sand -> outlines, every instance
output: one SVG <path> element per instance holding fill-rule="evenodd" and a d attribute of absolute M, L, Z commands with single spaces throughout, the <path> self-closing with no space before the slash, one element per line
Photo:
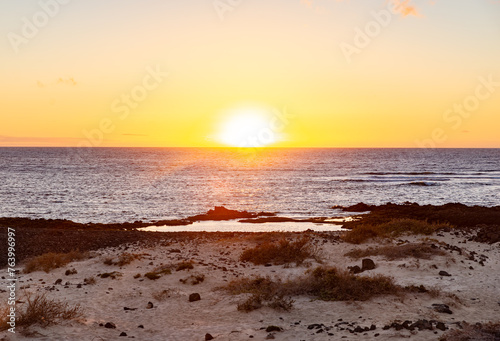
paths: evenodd
<path fill-rule="evenodd" d="M 233 296 L 216 288 L 223 286 L 232 280 L 246 276 L 263 275 L 285 279 L 300 275 L 318 265 L 313 259 L 302 266 L 256 266 L 238 261 L 242 250 L 256 244 L 251 238 L 238 238 L 215 240 L 193 240 L 149 247 L 132 244 L 92 252 L 92 257 L 46 273 L 41 271 L 18 275 L 19 299 L 23 301 L 23 292 L 46 293 L 48 297 L 75 304 L 80 304 L 84 310 L 84 317 L 44 328 L 38 326 L 30 327 L 30 336 L 16 335 L 19 340 L 123 340 L 133 338 L 137 340 L 205 340 L 205 334 L 209 333 L 217 340 L 263 340 L 271 334 L 277 340 L 412 340 L 437 340 L 444 332 L 440 330 L 411 331 L 390 329 L 384 331 L 382 327 L 396 321 L 426 319 L 444 322 L 447 328 L 458 328 L 456 322 L 465 321 L 472 323 L 498 320 L 500 316 L 500 288 L 498 284 L 500 269 L 500 242 L 492 245 L 467 241 L 468 236 L 441 233 L 430 237 L 436 245 L 440 242 L 461 248 L 463 253 L 447 250 L 446 255 L 425 259 L 386 260 L 382 257 L 370 257 L 378 266 L 373 270 L 363 272 L 363 276 L 382 274 L 393 277 L 396 283 L 404 286 L 413 284 L 442 290 L 440 296 L 434 298 L 427 294 L 408 294 L 404 296 L 384 296 L 361 302 L 327 302 L 307 297 L 294 297 L 294 307 L 290 312 L 276 311 L 267 307 L 248 313 L 237 311 L 237 305 L 246 295 Z M 354 248 L 365 248 L 380 245 L 380 241 L 355 246 L 309 232 L 320 251 L 324 265 L 332 265 L 341 268 L 361 264 L 361 260 L 354 260 L 343 255 Z M 175 264 L 187 260 L 195 262 L 192 270 L 175 271 L 156 280 L 146 279 L 143 275 L 160 265 Z M 107 257 L 119 255 L 124 252 L 142 254 L 143 258 L 122 267 L 102 263 Z M 96 278 L 96 285 L 83 285 L 84 279 L 114 270 L 123 274 L 116 278 Z M 202 273 L 206 279 L 198 285 L 184 284 L 179 280 Z M 448 305 L 454 314 L 437 313 L 432 307 L 434 303 Z M 467 258 L 472 250 L 485 256 L 484 266 Z M 358 333 L 349 332 L 357 326 L 368 327 L 376 325 L 376 330 Z M 167 289 L 171 295 L 160 302 L 152 294 Z M 425 237 L 408 236 L 392 242 L 419 242 Z M 280 326 L 283 331 L 269 333 L 264 329 L 271 325 Z M 193 293 L 200 293 L 201 300 L 189 303 L 188 296 Z M 10 333 L 3 331 L 0 335 L 1 340 L 15 340 Z M 311 324 L 324 324 L 319 333 L 317 328 L 307 329 Z M 0 302 L 7 302 L 7 292 L 0 292 Z M 67 269 L 77 269 L 77 274 L 65 276 Z M 107 322 L 115 323 L 116 329 L 104 328 Z M 451 276 L 438 276 L 440 270 L 447 271 Z M 8 282 L 1 278 L 0 285 L 4 289 Z M 56 279 L 62 279 L 62 284 L 55 286 Z M 153 308 L 147 309 L 148 302 L 153 302 Z M 137 274 L 141 274 L 141 278 L 133 278 Z M 119 336 L 123 331 L 128 336 Z"/>

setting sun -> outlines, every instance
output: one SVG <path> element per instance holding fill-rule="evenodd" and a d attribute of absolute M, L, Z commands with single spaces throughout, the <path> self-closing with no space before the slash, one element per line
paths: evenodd
<path fill-rule="evenodd" d="M 279 141 L 280 138 L 276 129 L 273 129 L 273 119 L 265 109 L 257 108 L 240 108 L 228 111 L 228 117 L 221 125 L 217 137 L 218 142 L 231 147 L 263 147 L 271 145 Z"/>

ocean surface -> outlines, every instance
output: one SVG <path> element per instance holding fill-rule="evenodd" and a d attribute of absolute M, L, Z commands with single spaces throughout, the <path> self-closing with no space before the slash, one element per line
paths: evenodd
<path fill-rule="evenodd" d="M 438 204 L 457 202 L 469 205 L 500 206 L 500 149 L 266 149 L 253 153 L 236 149 L 146 148 L 0 148 L 0 216 L 68 219 L 79 222 L 104 222 L 147 221 L 185 217 L 204 212 L 213 207 L 222 205 L 232 209 L 276 212 L 280 215 L 293 217 L 332 216 L 339 215 L 339 210 L 332 209 L 332 205 L 347 205 L 362 202 L 372 204 L 414 202 L 422 204 Z"/>

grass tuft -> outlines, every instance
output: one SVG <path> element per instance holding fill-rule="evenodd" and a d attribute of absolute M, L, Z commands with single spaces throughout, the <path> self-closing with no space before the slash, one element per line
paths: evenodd
<path fill-rule="evenodd" d="M 490 322 L 483 324 L 477 323 L 473 325 L 465 323 L 462 329 L 452 330 L 446 333 L 440 337 L 439 341 L 470 341 L 475 340 L 494 341 L 500 339 L 500 322 Z"/>
<path fill-rule="evenodd" d="M 64 320 L 70 320 L 79 318 L 83 316 L 83 310 L 79 304 L 72 306 L 67 303 L 52 299 L 47 298 L 45 294 L 38 294 L 34 295 L 29 293 L 26 296 L 26 301 L 20 306 L 22 307 L 16 309 L 16 327 L 22 327 L 26 328 L 36 324 L 45 327 L 56 324 Z M 5 330 L 9 327 L 6 323 L 6 314 L 2 308 L 2 319 L 0 322 L 0 331 Z"/>
<path fill-rule="evenodd" d="M 398 246 L 393 245 L 364 249 L 355 249 L 345 254 L 347 256 L 356 259 L 372 256 L 384 256 L 388 260 L 404 259 L 410 257 L 418 259 L 429 259 L 436 255 L 440 255 L 441 256 L 446 254 L 445 252 L 429 244 L 423 243 L 412 243 Z"/>
<path fill-rule="evenodd" d="M 245 250 L 240 257 L 240 261 L 248 261 L 257 265 L 261 265 L 271 263 L 275 265 L 284 265 L 294 263 L 298 265 L 302 264 L 306 259 L 311 258 L 317 259 L 317 253 L 314 249 L 308 237 L 302 237 L 293 241 L 282 239 L 277 242 L 266 242 L 253 248 Z"/>
<path fill-rule="evenodd" d="M 194 268 L 192 260 L 188 262 L 182 262 L 177 265 L 176 270 L 177 271 L 190 270 Z"/>
<path fill-rule="evenodd" d="M 29 273 L 36 271 L 44 271 L 47 273 L 54 269 L 62 267 L 73 261 L 82 260 L 88 258 L 88 254 L 77 251 L 73 251 L 69 253 L 48 253 L 35 257 L 28 261 L 25 265 L 24 272 Z"/>
<path fill-rule="evenodd" d="M 117 257 L 119 258 L 110 257 L 106 257 L 103 262 L 106 265 L 110 265 L 123 266 L 127 265 L 131 263 L 135 260 L 139 260 L 145 256 L 141 254 L 135 254 L 127 252 L 124 252 Z"/>
<path fill-rule="evenodd" d="M 311 271 L 307 271 L 305 275 L 285 282 L 279 279 L 273 279 L 265 277 L 242 278 L 231 282 L 222 289 L 234 295 L 245 294 L 251 294 L 247 299 L 238 305 L 238 310 L 248 312 L 266 306 L 281 310 L 290 310 L 293 305 L 292 296 L 310 296 L 327 301 L 365 301 L 375 296 L 400 294 L 404 289 L 394 283 L 390 277 L 379 275 L 371 277 L 357 276 L 349 272 L 330 267 L 318 267 Z"/>
<path fill-rule="evenodd" d="M 163 290 L 157 291 L 152 294 L 152 296 L 155 300 L 160 301 L 160 302 L 165 300 L 168 298 L 170 298 L 173 292 L 173 290 L 171 289 L 165 289 Z"/>
<path fill-rule="evenodd" d="M 416 235 L 430 235 L 440 229 L 449 228 L 453 227 L 449 224 L 445 223 L 430 223 L 423 220 L 408 219 L 394 219 L 388 222 L 376 225 L 364 224 L 358 225 L 353 228 L 353 230 L 347 232 L 341 237 L 344 241 L 355 244 L 360 244 L 372 238 L 387 238 L 398 237 L 405 234 Z"/>

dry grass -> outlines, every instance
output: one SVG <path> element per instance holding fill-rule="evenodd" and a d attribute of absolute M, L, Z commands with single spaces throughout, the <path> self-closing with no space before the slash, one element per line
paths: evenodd
<path fill-rule="evenodd" d="M 77 251 L 73 251 L 69 253 L 48 253 L 35 257 L 28 261 L 25 265 L 24 272 L 29 273 L 42 270 L 47 273 L 54 269 L 62 267 L 73 261 L 82 260 L 88 258 L 88 253 L 84 253 Z"/>
<path fill-rule="evenodd" d="M 441 296 L 442 293 L 440 289 L 436 287 L 426 287 L 423 285 L 418 285 L 420 286 L 414 285 L 408 285 L 410 286 L 405 286 L 404 289 L 406 292 L 413 293 L 424 293 L 428 295 L 432 298 L 436 298 Z"/>
<path fill-rule="evenodd" d="M 409 257 L 419 259 L 429 259 L 437 255 L 442 256 L 446 254 L 445 252 L 426 243 L 412 243 L 398 246 L 393 245 L 364 249 L 355 249 L 345 254 L 347 256 L 356 259 L 372 256 L 384 256 L 388 260 L 404 259 Z"/>
<path fill-rule="evenodd" d="M 293 241 L 282 239 L 277 242 L 265 242 L 253 248 L 245 250 L 240 257 L 240 261 L 248 261 L 258 265 L 266 264 L 270 263 L 275 265 L 279 265 L 295 263 L 297 265 L 302 264 L 306 259 L 311 258 L 318 260 L 318 252 L 315 250 L 308 237 L 302 237 Z"/>
<path fill-rule="evenodd" d="M 97 276 L 101 277 L 103 279 L 108 278 L 115 279 L 122 276 L 123 274 L 120 272 L 115 271 L 108 273 L 98 274 Z"/>
<path fill-rule="evenodd" d="M 94 285 L 96 284 L 96 280 L 95 277 L 91 276 L 92 277 L 86 278 L 84 280 L 84 284 L 90 285 Z"/>
<path fill-rule="evenodd" d="M 160 278 L 163 275 L 172 273 L 170 265 L 164 265 L 157 267 L 152 271 L 145 274 L 144 277 L 145 277 L 151 280 L 155 280 Z"/>
<path fill-rule="evenodd" d="M 109 265 L 124 266 L 129 264 L 136 260 L 142 259 L 145 256 L 142 254 L 136 254 L 125 252 L 121 254 L 116 258 L 114 257 L 106 257 L 103 262 L 105 265 Z"/>
<path fill-rule="evenodd" d="M 457 330 L 452 330 L 446 333 L 440 337 L 439 341 L 496 341 L 500 340 L 500 322 L 490 322 L 483 324 L 477 324 L 473 325 L 467 324 L 464 325 L 463 329 Z"/>
<path fill-rule="evenodd" d="M 71 306 L 67 303 L 52 299 L 47 298 L 45 294 L 37 294 L 35 295 L 28 293 L 24 304 L 16 310 L 16 327 L 28 327 L 37 324 L 43 327 L 45 327 L 56 324 L 64 320 L 70 320 L 79 318 L 83 316 L 83 309 L 78 305 Z"/>
<path fill-rule="evenodd" d="M 187 262 L 183 262 L 179 263 L 176 267 L 176 271 L 190 270 L 194 268 L 192 260 Z"/>
<path fill-rule="evenodd" d="M 395 284 L 391 278 L 383 275 L 376 275 L 372 277 L 362 276 L 357 276 L 347 271 L 334 268 L 318 267 L 312 271 L 298 283 L 297 288 L 298 292 L 311 295 L 327 301 L 366 301 L 373 297 L 383 295 L 396 294 L 400 292 L 402 288 Z"/>
<path fill-rule="evenodd" d="M 192 275 L 183 279 L 179 279 L 180 282 L 184 284 L 188 284 L 195 285 L 202 283 L 205 279 L 205 275 L 201 274 L 194 274 L 196 275 Z"/>
<path fill-rule="evenodd" d="M 251 311 L 266 306 L 276 309 L 291 310 L 293 304 L 292 296 L 309 296 L 327 301 L 366 301 L 373 297 L 383 295 L 392 295 L 401 293 L 405 290 L 394 283 L 391 278 L 381 275 L 371 277 L 359 276 L 354 275 L 349 272 L 330 267 L 318 267 L 311 271 L 307 271 L 304 276 L 285 281 L 268 277 L 243 278 L 231 282 L 222 289 L 234 295 L 245 294 L 251 294 L 247 299 L 238 305 L 238 309 L 244 311 Z"/>
<path fill-rule="evenodd" d="M 363 224 L 356 226 L 350 231 L 345 233 L 342 237 L 344 241 L 355 244 L 360 244 L 372 238 L 389 238 L 396 237 L 407 234 L 414 235 L 430 235 L 440 229 L 453 227 L 449 224 L 445 223 L 430 223 L 424 220 L 406 219 L 393 219 L 391 221 L 377 225 Z"/>
<path fill-rule="evenodd" d="M 165 290 L 160 290 L 153 293 L 152 292 L 152 296 L 155 300 L 159 301 L 163 301 L 167 299 L 168 298 L 170 298 L 174 291 L 171 289 L 163 289 Z"/>
<path fill-rule="evenodd" d="M 6 330 L 11 327 L 6 323 L 9 322 L 9 319 L 7 315 L 10 313 L 10 306 L 6 304 L 2 304 L 4 305 L 0 306 L 0 332 Z"/>

